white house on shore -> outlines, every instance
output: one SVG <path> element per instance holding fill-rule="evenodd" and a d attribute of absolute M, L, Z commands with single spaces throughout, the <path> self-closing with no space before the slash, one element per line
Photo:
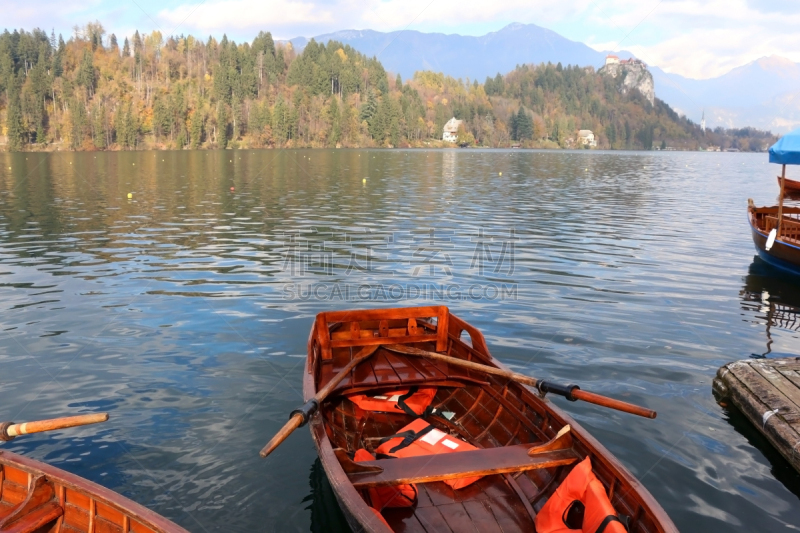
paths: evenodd
<path fill-rule="evenodd" d="M 453 117 L 444 125 L 443 132 L 443 141 L 456 143 L 457 138 L 457 132 L 459 127 L 463 122 L 462 120 L 458 120 Z"/>
<path fill-rule="evenodd" d="M 591 130 L 579 130 L 578 135 L 578 140 L 579 144 L 583 145 L 587 145 L 590 147 L 596 147 L 597 143 L 594 135 Z"/>

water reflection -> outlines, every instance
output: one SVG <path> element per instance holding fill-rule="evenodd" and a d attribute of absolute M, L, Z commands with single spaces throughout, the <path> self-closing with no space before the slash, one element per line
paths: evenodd
<path fill-rule="evenodd" d="M 775 269 L 756 256 L 750 266 L 746 277 L 744 286 L 740 292 L 742 310 L 746 312 L 745 319 L 755 324 L 763 324 L 765 328 L 766 344 L 766 350 L 760 354 L 752 353 L 751 358 L 765 358 L 771 355 L 777 357 L 789 355 L 784 353 L 773 354 L 773 327 L 783 331 L 800 332 L 800 284 L 797 283 L 798 279 Z"/>
<path fill-rule="evenodd" d="M 736 432 L 746 439 L 747 443 L 757 449 L 770 464 L 770 473 L 788 490 L 800 499 L 800 474 L 775 448 L 762 433 L 757 430 L 750 421 L 736 408 L 728 406 L 723 408 L 724 416 L 727 421 Z"/>
<path fill-rule="evenodd" d="M 311 533 L 349 533 L 351 530 L 348 525 L 319 459 L 316 459 L 311 467 L 309 476 L 310 494 L 304 498 L 302 502 L 311 502 L 307 508 L 311 511 Z"/>

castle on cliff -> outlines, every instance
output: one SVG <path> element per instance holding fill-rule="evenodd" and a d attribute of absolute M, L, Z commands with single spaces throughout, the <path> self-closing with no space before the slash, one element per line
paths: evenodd
<path fill-rule="evenodd" d="M 649 101 L 651 105 L 654 104 L 655 98 L 654 83 L 652 75 L 648 70 L 647 65 L 638 58 L 622 59 L 615 55 L 607 55 L 604 66 L 597 72 L 608 75 L 617 80 L 618 84 L 618 90 L 625 95 L 630 89 L 636 89 Z"/>
<path fill-rule="evenodd" d="M 618 56 L 609 54 L 606 58 L 605 63 L 606 66 L 611 65 L 624 65 L 637 66 L 642 67 L 646 69 L 647 65 L 641 60 L 637 58 L 623 59 L 621 60 Z"/>

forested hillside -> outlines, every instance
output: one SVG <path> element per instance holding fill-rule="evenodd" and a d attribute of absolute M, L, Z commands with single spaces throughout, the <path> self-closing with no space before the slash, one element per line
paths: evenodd
<path fill-rule="evenodd" d="M 703 131 L 659 100 L 653 106 L 636 91 L 623 96 L 616 80 L 587 68 L 556 65 L 520 66 L 506 75 L 479 81 L 459 80 L 432 72 L 419 72 L 409 81 L 387 73 L 377 58 L 369 58 L 346 45 L 333 41 L 323 44 L 311 41 L 298 57 L 290 46 L 277 46 L 269 33 L 262 32 L 250 43 L 237 44 L 227 38 L 200 40 L 190 37 L 163 37 L 159 31 L 122 40 L 107 34 L 99 23 L 91 23 L 65 40 L 40 30 L 4 32 L 0 37 L 0 141 L 9 150 L 69 150 L 297 147 L 440 146 L 443 124 L 453 116 L 465 121 L 458 135 L 459 144 L 487 146 L 573 147 L 579 128 L 594 131 L 600 148 L 628 149 L 675 148 L 696 149 L 714 145 L 745 150 L 764 150 L 776 137 L 753 129 Z"/>

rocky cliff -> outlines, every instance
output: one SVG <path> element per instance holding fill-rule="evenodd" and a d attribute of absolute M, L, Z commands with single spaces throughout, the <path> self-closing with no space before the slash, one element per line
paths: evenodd
<path fill-rule="evenodd" d="M 606 65 L 599 70 L 600 73 L 610 76 L 617 80 L 618 88 L 621 93 L 625 94 L 632 89 L 638 89 L 652 105 L 655 97 L 653 76 L 648 70 L 646 65 L 642 62 L 635 60 L 631 60 L 630 62 L 614 63 Z"/>

